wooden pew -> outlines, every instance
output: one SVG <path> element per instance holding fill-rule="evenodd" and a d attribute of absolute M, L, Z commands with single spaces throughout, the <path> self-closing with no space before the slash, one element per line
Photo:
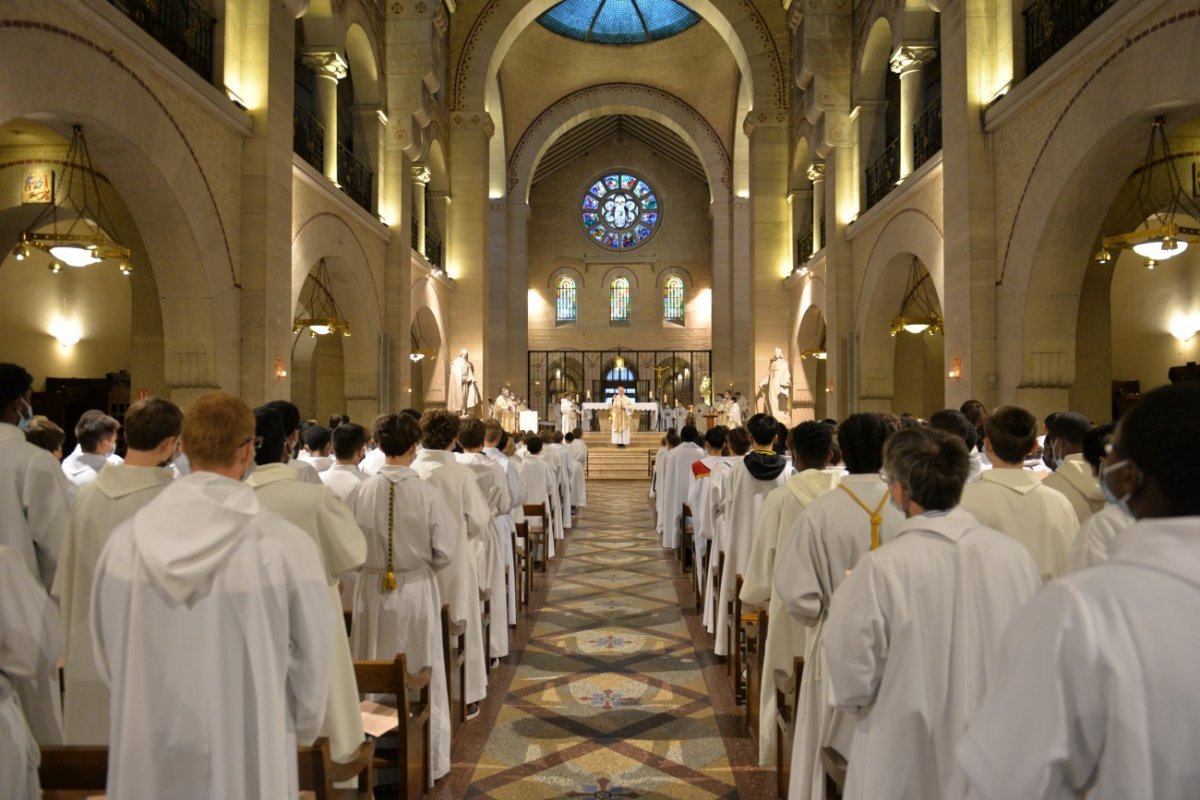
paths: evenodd
<path fill-rule="evenodd" d="M 826 796 L 827 800 L 842 800 L 848 767 L 847 759 L 838 751 L 831 747 L 823 747 L 820 756 L 821 764 L 825 772 Z"/>
<path fill-rule="evenodd" d="M 547 548 L 548 536 L 553 536 L 553 527 L 551 513 L 553 507 L 549 503 L 543 504 L 534 504 L 523 505 L 523 512 L 526 518 L 529 546 L 527 557 L 531 558 L 535 569 L 539 563 L 543 572 L 548 566 Z M 541 524 L 536 526 L 528 520 L 531 516 L 541 520 Z M 542 558 L 540 562 L 537 559 L 539 546 Z"/>
<path fill-rule="evenodd" d="M 331 758 L 328 738 L 320 737 L 309 747 L 300 746 L 298 758 L 299 788 L 301 792 L 312 792 L 317 800 L 371 800 L 374 796 L 373 777 L 375 741 L 364 741 L 357 749 L 348 762 L 336 762 Z M 357 778 L 358 788 L 346 789 L 336 788 L 334 784 L 348 782 Z"/>
<path fill-rule="evenodd" d="M 430 785 L 431 754 L 430 729 L 431 702 L 430 691 L 432 669 L 427 667 L 414 674 L 408 673 L 405 654 L 401 653 L 392 661 L 354 661 L 355 676 L 360 694 L 389 694 L 398 711 L 397 744 L 395 755 L 389 758 L 375 758 L 375 767 L 394 770 L 397 777 L 397 792 L 399 800 L 420 800 Z"/>
<path fill-rule="evenodd" d="M 107 782 L 108 750 L 107 746 L 46 746 L 41 748 L 41 759 L 38 771 L 42 791 L 51 797 L 84 797 L 90 794 L 104 794 Z"/>
<path fill-rule="evenodd" d="M 735 702 L 740 705 L 746 702 L 745 683 L 743 673 L 745 644 L 742 618 L 742 607 L 739 594 L 744 580 L 740 574 L 735 576 L 734 585 L 731 589 L 731 596 L 725 599 L 727 606 L 726 631 L 727 637 L 727 675 L 734 693 Z"/>
<path fill-rule="evenodd" d="M 677 556 L 680 563 L 683 574 L 691 574 L 693 567 L 693 545 L 694 531 L 692 525 L 692 512 L 689 506 L 685 503 L 682 507 L 680 522 L 680 545 Z"/>
<path fill-rule="evenodd" d="M 444 667 L 446 671 L 451 723 L 451 738 L 452 746 L 457 740 L 466 721 L 465 685 L 466 681 L 465 652 L 465 623 L 455 623 L 451 620 L 449 605 L 442 605 L 442 638 Z"/>
<path fill-rule="evenodd" d="M 796 705 L 799 695 L 799 688 L 804 667 L 804 657 L 795 657 L 792 674 L 788 675 L 777 669 L 773 676 L 776 695 L 776 723 L 778 731 L 778 745 L 776 753 L 777 793 L 778 800 L 787 800 L 790 776 L 792 747 L 795 733 Z"/>
<path fill-rule="evenodd" d="M 760 733 L 760 703 L 765 665 L 765 648 L 768 626 L 768 611 L 764 608 L 758 608 L 748 612 L 743 612 L 742 619 L 745 635 L 746 691 L 746 719 L 751 738 L 757 743 Z"/>
<path fill-rule="evenodd" d="M 524 540 L 527 535 L 523 531 L 528 529 L 522 527 L 524 523 L 514 523 L 514 530 L 510 532 L 510 544 L 513 555 L 513 562 L 511 570 L 506 566 L 506 592 L 510 587 L 515 600 L 516 610 L 519 613 L 526 603 L 524 592 L 525 561 Z"/>
<path fill-rule="evenodd" d="M 490 671 L 491 665 L 490 632 L 492 621 L 492 613 L 491 592 L 480 589 L 479 592 L 479 597 L 481 605 L 481 628 L 483 639 L 485 669 Z"/>
<path fill-rule="evenodd" d="M 723 602 L 723 596 L 721 584 L 724 570 L 725 558 L 725 554 L 721 553 L 717 558 L 716 568 L 714 573 L 713 586 L 713 624 L 716 625 L 716 621 L 718 604 Z M 718 660 L 728 663 L 728 656 L 718 656 Z"/>
<path fill-rule="evenodd" d="M 514 535 L 514 553 L 518 554 L 516 560 L 518 567 L 518 608 L 528 610 L 531 600 L 534 567 L 533 546 L 530 534 L 530 526 L 526 520 L 516 523 L 516 531 Z M 519 545 L 520 551 L 516 550 Z"/>

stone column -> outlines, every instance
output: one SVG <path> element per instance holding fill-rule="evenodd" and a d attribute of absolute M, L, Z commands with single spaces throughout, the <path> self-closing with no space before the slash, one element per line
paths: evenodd
<path fill-rule="evenodd" d="M 495 129 L 488 112 L 480 110 L 454 112 L 450 122 L 450 152 L 454 153 L 450 182 L 453 192 L 453 202 L 449 204 L 444 256 L 446 272 L 457 284 L 451 316 L 449 350 L 455 354 L 463 347 L 469 350 L 480 386 L 492 386 L 495 377 L 503 368 L 503 354 L 487 335 L 490 323 L 487 259 L 489 212 L 488 184 L 489 140 Z"/>
<path fill-rule="evenodd" d="M 355 138 L 355 153 L 366 153 L 366 162 L 373 173 L 372 200 L 372 208 L 376 214 L 381 213 L 384 205 L 381 200 L 386 194 L 383 176 L 383 166 L 385 142 L 387 135 L 388 120 L 381 105 L 362 104 L 352 107 L 358 121 L 359 134 Z"/>
<path fill-rule="evenodd" d="M 756 392 L 759 383 L 766 374 L 775 348 L 789 352 L 790 332 L 788 326 L 787 294 L 781 284 L 791 273 L 792 254 L 791 223 L 787 200 L 789 135 L 786 113 L 756 114 L 750 134 L 750 181 L 752 269 L 749 287 L 752 293 L 751 302 L 752 349 L 749 361 L 744 368 L 750 374 L 739 380 L 737 388 L 743 391 Z"/>
<path fill-rule="evenodd" d="M 426 208 L 426 188 L 431 178 L 431 171 L 423 164 L 414 164 L 411 169 L 412 181 L 412 217 L 416 235 L 416 249 L 424 257 L 427 252 L 427 246 L 426 233 L 427 229 Z"/>
<path fill-rule="evenodd" d="M 712 341 L 712 367 L 711 374 L 714 390 L 726 388 L 733 379 L 733 359 L 731 343 L 732 321 L 731 289 L 732 273 L 731 250 L 731 195 L 723 185 L 715 188 L 712 204 L 710 208 L 711 232 L 712 288 L 711 294 Z"/>
<path fill-rule="evenodd" d="M 506 203 L 507 226 L 506 248 L 507 290 L 508 362 L 506 380 L 511 381 L 515 393 L 528 396 L 528 352 L 529 348 L 528 325 L 528 230 L 531 207 L 523 199 L 509 196 Z"/>
<path fill-rule="evenodd" d="M 821 225 L 822 219 L 825 215 L 825 192 L 824 187 L 825 161 L 815 161 L 807 168 L 807 177 L 812 183 L 812 220 L 813 250 L 814 254 L 824 247 L 825 233 Z"/>
<path fill-rule="evenodd" d="M 330 51 L 311 50 L 303 52 L 302 63 L 316 75 L 317 116 L 324 129 L 324 174 L 333 182 L 338 183 L 337 152 L 337 83 L 347 75 L 347 63 L 338 52 Z"/>
<path fill-rule="evenodd" d="M 900 151 L 900 178 L 903 179 L 914 170 L 914 156 L 913 147 L 914 139 L 913 126 L 923 109 L 924 94 L 923 71 L 925 65 L 932 62 L 937 56 L 936 47 L 925 45 L 902 45 L 891 57 L 890 64 L 892 71 L 898 74 L 900 79 L 900 129 L 899 133 Z"/>

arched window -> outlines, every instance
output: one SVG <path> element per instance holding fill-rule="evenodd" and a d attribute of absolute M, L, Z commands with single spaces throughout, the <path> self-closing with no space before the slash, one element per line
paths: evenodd
<path fill-rule="evenodd" d="M 674 323 L 683 324 L 684 320 L 684 282 L 679 276 L 669 276 L 664 285 L 663 316 L 665 321 Z"/>
<path fill-rule="evenodd" d="M 610 323 L 628 323 L 630 319 L 630 284 L 628 279 L 624 277 L 617 277 L 610 283 Z"/>
<path fill-rule="evenodd" d="M 577 290 L 575 280 L 567 275 L 558 280 L 556 302 L 556 324 L 574 323 L 577 319 Z"/>

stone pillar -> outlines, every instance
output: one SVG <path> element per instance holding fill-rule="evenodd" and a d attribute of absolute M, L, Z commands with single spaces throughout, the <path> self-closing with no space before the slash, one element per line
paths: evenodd
<path fill-rule="evenodd" d="M 925 65 L 932 62 L 937 56 L 936 47 L 925 45 L 902 45 L 891 57 L 890 64 L 892 71 L 898 74 L 900 79 L 900 129 L 899 133 L 900 151 L 900 179 L 904 178 L 914 170 L 914 154 L 913 149 L 914 137 L 913 126 L 923 109 L 924 96 L 923 71 Z"/>
<path fill-rule="evenodd" d="M 822 219 L 825 215 L 825 191 L 824 187 L 825 165 L 824 161 L 815 161 L 807 168 L 807 176 L 812 184 L 812 220 L 813 250 L 814 254 L 824 247 L 825 233 L 821 225 Z"/>
<path fill-rule="evenodd" d="M 754 362 L 753 293 L 754 283 L 751 277 L 754 271 L 752 247 L 751 199 L 734 196 L 732 206 L 730 238 L 731 248 L 729 291 L 730 303 L 730 327 L 725 329 L 729 334 L 731 344 L 729 354 L 731 371 L 728 380 L 718 384 L 714 380 L 714 391 L 723 392 L 732 388 L 743 392 L 752 391 Z"/>
<path fill-rule="evenodd" d="M 485 110 L 455 112 L 451 118 L 449 151 L 454 153 L 449 185 L 454 199 L 449 205 L 448 224 L 445 239 L 445 270 L 457 283 L 451 314 L 449 351 L 454 353 L 465 347 L 470 352 L 480 386 L 491 386 L 497 373 L 503 369 L 503 354 L 487 335 L 490 322 L 487 260 L 489 211 L 488 185 L 489 140 L 495 129 L 490 116 Z"/>
<path fill-rule="evenodd" d="M 753 338 L 751 359 L 744 369 L 751 372 L 747 380 L 740 380 L 737 389 L 754 393 L 767 372 L 775 347 L 790 352 L 787 299 L 782 283 L 791 273 L 792 256 L 791 223 L 787 201 L 789 134 L 785 113 L 771 119 L 765 114 L 757 114 L 750 135 L 750 176 L 752 235 L 751 319 Z"/>
<path fill-rule="evenodd" d="M 427 229 L 426 208 L 426 188 L 431 178 L 431 173 L 427 166 L 420 164 L 414 164 L 411 169 L 412 181 L 412 212 L 413 225 L 415 229 L 416 249 L 424 257 L 427 253 L 427 246 L 426 233 Z"/>
<path fill-rule="evenodd" d="M 528 325 L 528 231 L 530 208 L 524 199 L 510 196 L 506 202 L 507 229 L 506 246 L 507 293 L 508 363 L 506 379 L 511 382 L 516 394 L 528 396 L 528 352 L 529 348 Z"/>
<path fill-rule="evenodd" d="M 366 153 L 366 162 L 373 173 L 372 208 L 377 215 L 382 212 L 383 206 L 381 200 L 386 194 L 383 176 L 383 166 L 385 142 L 387 135 L 387 117 L 380 105 L 363 104 L 352 107 L 358 121 L 359 134 L 355 138 L 355 153 Z"/>
<path fill-rule="evenodd" d="M 731 343 L 732 322 L 731 195 L 725 187 L 718 187 L 710 207 L 711 229 L 712 290 L 710 294 L 711 300 L 712 333 L 712 383 L 714 390 L 726 388 L 733 379 L 733 353 Z"/>
<path fill-rule="evenodd" d="M 302 63 L 316 75 L 317 116 L 324 129 L 324 173 L 333 183 L 338 183 L 337 150 L 338 137 L 337 122 L 337 83 L 347 75 L 347 63 L 338 52 L 330 51 L 311 50 L 303 52 Z"/>
<path fill-rule="evenodd" d="M 251 89 L 246 92 L 247 110 L 253 121 L 251 134 L 244 139 L 241 168 L 241 263 L 238 278 L 241 285 L 241 386 L 223 388 L 237 393 L 252 406 L 291 395 L 290 380 L 275 378 L 275 359 L 278 355 L 289 372 L 293 322 L 291 263 L 293 153 L 292 130 L 295 36 L 293 15 L 285 5 L 277 2 L 254 2 L 244 8 L 242 79 Z M 230 336 L 238 331 L 231 327 Z"/>

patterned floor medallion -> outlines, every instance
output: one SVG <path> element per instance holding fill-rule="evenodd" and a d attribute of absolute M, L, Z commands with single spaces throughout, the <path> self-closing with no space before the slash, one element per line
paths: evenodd
<path fill-rule="evenodd" d="M 499 800 L 540 800 L 552 798 L 733 798 L 768 795 L 739 789 L 738 772 L 767 773 L 747 763 L 750 747 L 742 729 L 739 745 L 727 751 L 726 737 L 738 727 L 727 706 L 721 714 L 702 668 L 709 666 L 709 682 L 719 680 L 719 668 L 698 653 L 693 638 L 696 629 L 683 615 L 676 585 L 684 581 L 655 535 L 646 499 L 646 482 L 589 483 L 589 503 L 552 570 L 548 589 L 524 648 L 512 657 L 515 668 L 505 698 L 491 714 L 491 727 L 465 789 L 435 792 L 435 797 L 495 798 Z M 728 753 L 737 750 L 741 766 L 733 767 Z M 754 786 L 768 785 L 758 773 Z M 469 766 L 455 763 L 456 772 Z"/>

